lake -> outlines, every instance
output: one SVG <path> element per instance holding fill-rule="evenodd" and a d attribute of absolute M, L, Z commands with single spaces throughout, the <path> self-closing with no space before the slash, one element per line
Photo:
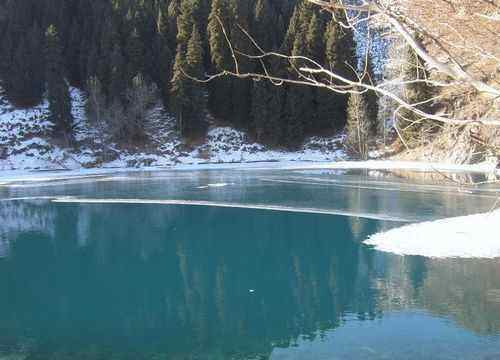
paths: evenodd
<path fill-rule="evenodd" d="M 39 183 L 18 182 L 0 187 L 0 359 L 19 360 L 68 359 L 274 359 L 500 359 L 500 259 L 440 259 L 382 253 L 362 243 L 369 235 L 409 223 L 488 211 L 495 202 L 499 192 L 492 184 L 464 190 L 455 185 L 417 177 L 411 179 L 381 172 L 312 170 L 208 170 L 118 174 L 53 180 Z"/>

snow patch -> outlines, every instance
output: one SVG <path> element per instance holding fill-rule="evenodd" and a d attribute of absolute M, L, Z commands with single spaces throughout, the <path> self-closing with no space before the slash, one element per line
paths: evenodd
<path fill-rule="evenodd" d="M 275 162 L 292 161 L 314 161 L 318 162 L 335 161 L 346 158 L 342 149 L 343 136 L 329 137 L 313 137 L 306 139 L 301 149 L 292 152 L 283 150 L 278 150 L 270 149 L 261 144 L 250 141 L 246 133 L 229 127 L 214 127 L 208 131 L 205 144 L 198 147 L 189 153 L 185 154 L 181 154 L 177 160 L 179 164 L 212 164 L 235 163 Z"/>
<path fill-rule="evenodd" d="M 402 255 L 415 255 L 436 258 L 500 258 L 500 209 L 487 213 L 451 218 L 409 225 L 372 235 L 364 244 L 375 246 L 376 250 Z"/>

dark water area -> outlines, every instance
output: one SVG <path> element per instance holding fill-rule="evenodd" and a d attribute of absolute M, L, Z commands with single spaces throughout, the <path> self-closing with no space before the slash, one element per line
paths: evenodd
<path fill-rule="evenodd" d="M 371 234 L 404 223 L 373 217 L 286 212 L 257 209 L 155 204 L 63 203 L 35 197 L 65 194 L 82 198 L 115 198 L 127 195 L 132 198 L 183 198 L 250 202 L 290 204 L 290 198 L 301 206 L 310 208 L 328 202 L 323 187 L 313 185 L 326 179 L 336 179 L 344 187 L 328 188 L 332 197 L 357 199 L 349 204 L 332 205 L 332 209 L 383 215 L 382 199 L 396 195 L 391 189 L 395 183 L 377 183 L 365 178 L 336 178 L 324 175 L 298 183 L 274 181 L 273 185 L 254 177 L 239 181 L 233 177 L 207 178 L 201 176 L 147 180 L 52 184 L 44 187 L 3 189 L 0 207 L 0 359 L 336 359 L 500 359 L 500 259 L 435 259 L 378 252 L 362 243 Z M 454 211 L 443 199 L 456 196 L 441 190 L 433 195 L 435 214 Z M 404 218 L 412 212 L 386 205 L 385 212 Z M 424 192 L 409 192 L 416 207 L 425 206 L 417 201 Z M 478 207 L 486 198 L 479 196 L 473 200 Z M 288 193 L 281 203 L 276 199 Z"/>

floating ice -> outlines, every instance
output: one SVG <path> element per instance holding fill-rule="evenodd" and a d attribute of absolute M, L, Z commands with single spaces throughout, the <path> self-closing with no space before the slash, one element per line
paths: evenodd
<path fill-rule="evenodd" d="M 231 184 L 225 183 L 212 183 L 214 184 L 210 184 L 206 185 L 209 187 L 213 187 L 215 188 L 220 187 L 224 187 L 229 185 Z"/>
<path fill-rule="evenodd" d="M 301 213 L 305 213 L 349 216 L 386 221 L 405 222 L 409 222 L 413 219 L 393 216 L 381 213 L 370 213 L 354 212 L 321 208 L 297 207 L 278 205 L 241 203 L 221 202 L 209 201 L 189 200 L 149 199 L 142 199 L 122 198 L 118 199 L 106 198 L 97 199 L 93 198 L 59 197 L 61 198 L 52 199 L 52 202 L 59 203 L 101 204 L 139 204 L 162 205 L 205 206 L 211 207 L 230 208 L 249 209 L 275 211 Z"/>
<path fill-rule="evenodd" d="M 365 243 L 374 246 L 377 250 L 394 253 L 400 255 L 416 255 L 437 258 L 500 258 L 500 209 L 487 213 L 450 218 L 429 222 L 408 225 L 372 235 Z"/>
<path fill-rule="evenodd" d="M 197 187 L 197 189 L 203 189 L 214 188 L 218 188 L 225 187 L 230 185 L 234 185 L 235 184 L 223 183 L 213 183 L 209 184 Z"/>

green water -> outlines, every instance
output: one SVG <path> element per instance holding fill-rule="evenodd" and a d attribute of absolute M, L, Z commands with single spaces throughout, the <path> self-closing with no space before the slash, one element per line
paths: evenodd
<path fill-rule="evenodd" d="M 500 260 L 436 259 L 409 256 L 403 257 L 375 251 L 361 243 L 370 234 L 417 220 L 485 210 L 496 196 L 488 186 L 472 193 L 458 193 L 456 189 L 424 183 L 412 184 L 393 177 L 375 180 L 363 174 L 252 172 L 182 172 L 93 179 L 73 179 L 35 185 L 21 184 L 0 188 L 0 359 L 367 359 L 500 359 Z M 184 199 L 236 204 L 263 204 L 331 211 L 331 215 L 244 208 L 153 204 L 65 203 L 39 197 L 73 196 L 79 199 Z M 335 215 L 344 212 L 361 216 Z"/>

